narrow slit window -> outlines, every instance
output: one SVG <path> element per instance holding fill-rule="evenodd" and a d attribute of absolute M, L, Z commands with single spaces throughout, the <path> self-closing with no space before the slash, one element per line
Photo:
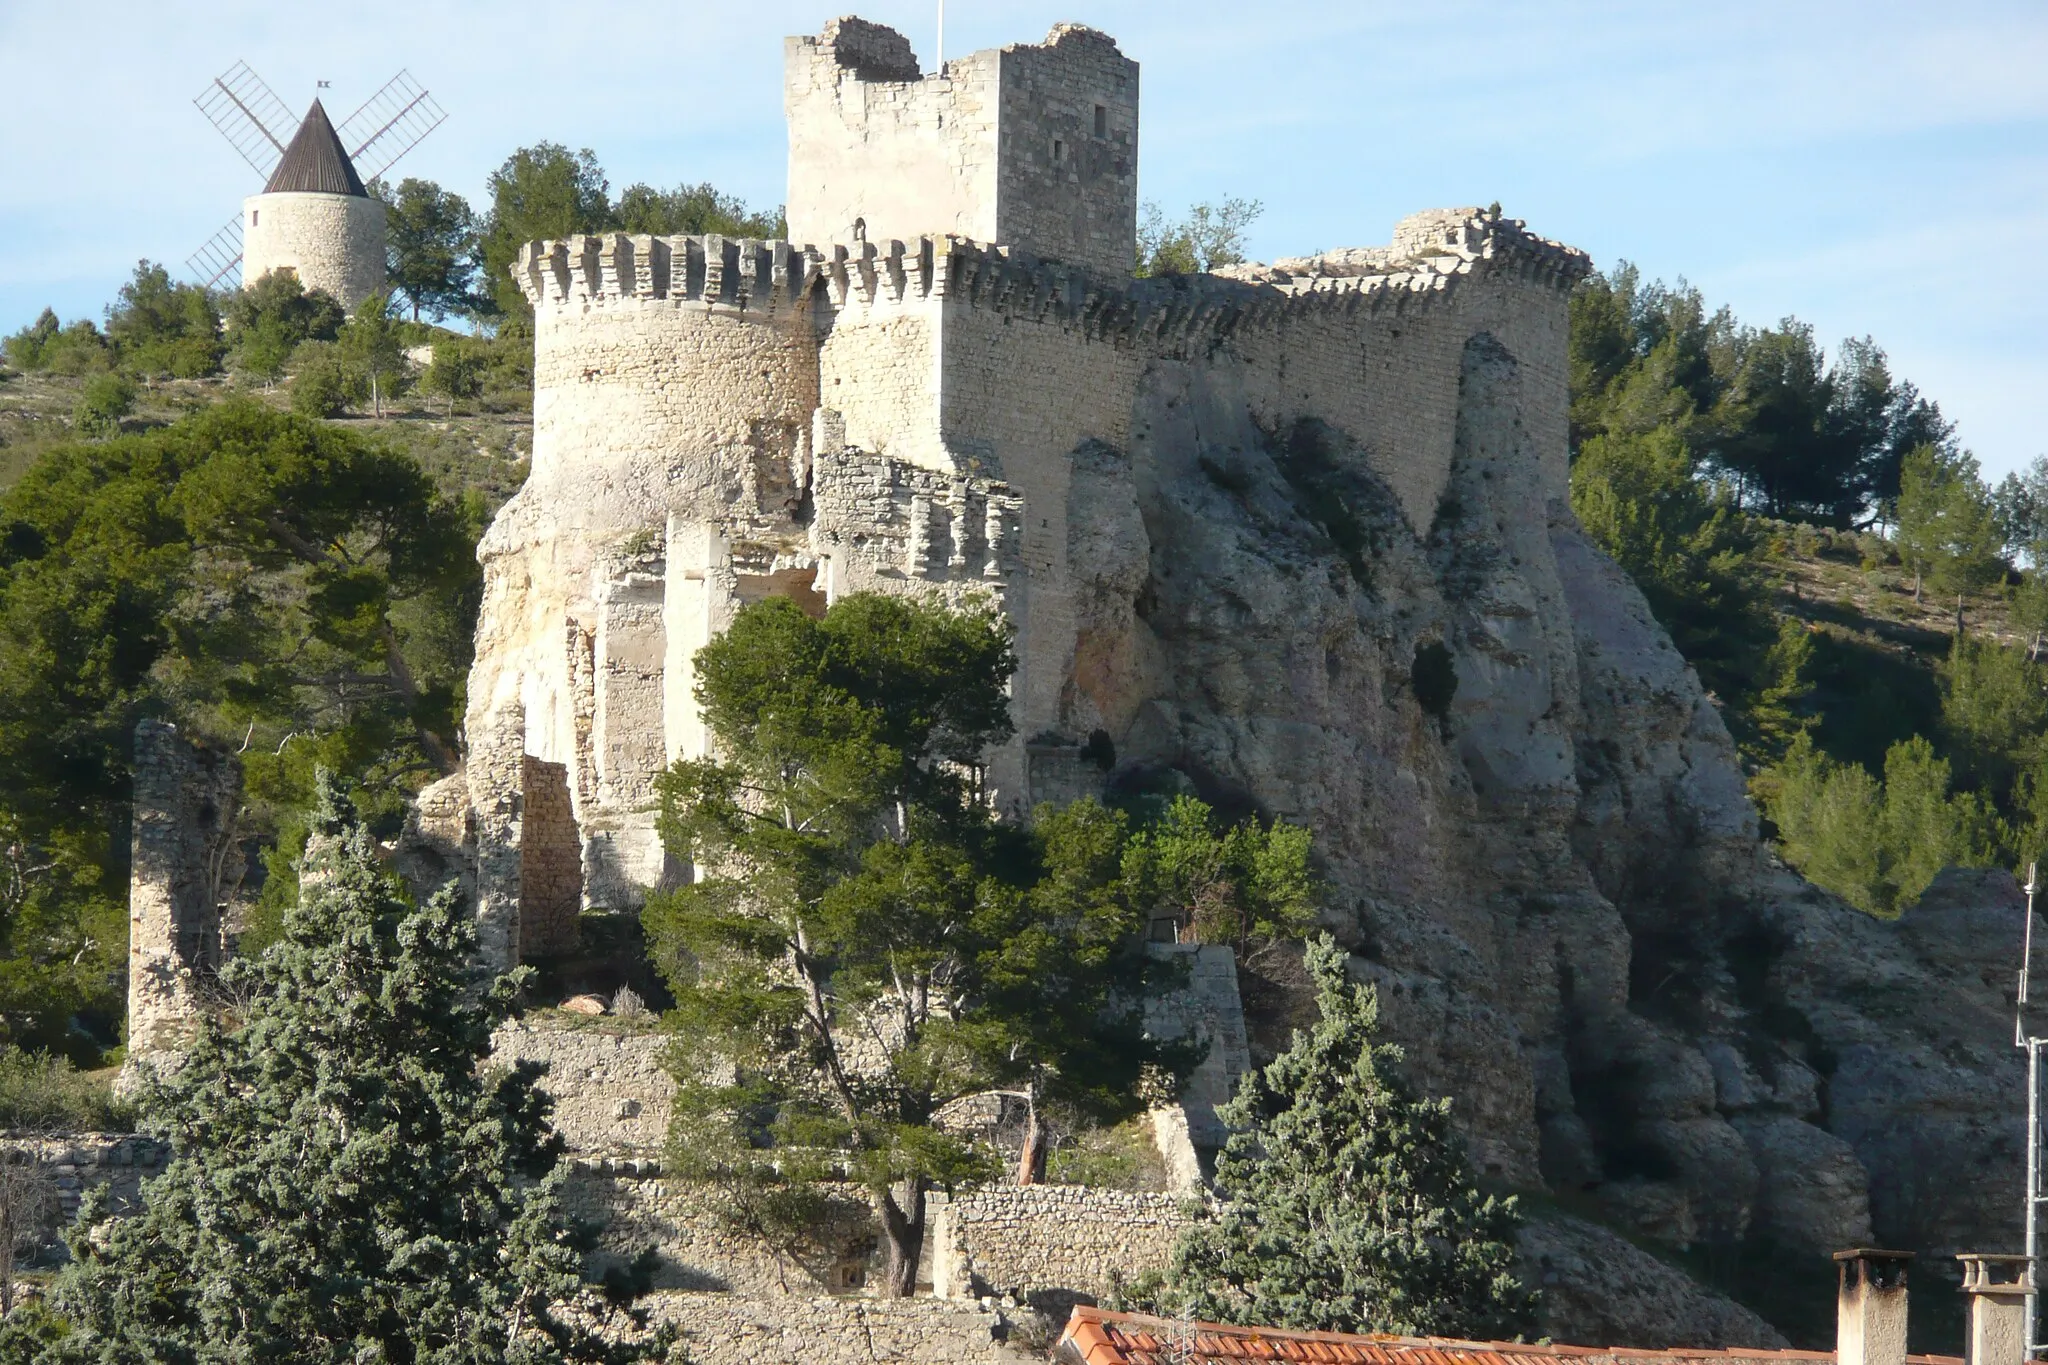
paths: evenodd
<path fill-rule="evenodd" d="M 1094 107 L 1094 135 L 1098 138 L 1105 138 L 1107 134 L 1107 111 L 1105 106 L 1099 104 Z"/>
<path fill-rule="evenodd" d="M 1052 159 L 1055 164 L 1061 163 L 1064 159 L 1064 144 L 1062 140 L 1055 139 L 1052 144 Z"/>
<path fill-rule="evenodd" d="M 251 210 L 251 226 L 257 226 L 260 216 L 260 210 Z"/>

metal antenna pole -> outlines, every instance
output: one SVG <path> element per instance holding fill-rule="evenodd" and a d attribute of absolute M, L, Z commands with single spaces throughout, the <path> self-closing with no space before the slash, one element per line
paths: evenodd
<path fill-rule="evenodd" d="M 2029 995 L 2034 904 L 2038 881 L 2036 864 L 2030 864 L 2026 886 L 2026 920 L 2023 932 L 2023 959 L 2016 995 L 2015 1044 L 2028 1050 L 2027 1154 L 2024 1217 L 2026 1267 L 2025 1340 L 2030 1361 L 2042 1349 L 2038 1335 L 2038 1278 L 2036 1273 L 2040 1212 L 2042 1204 L 2041 1055 L 2043 1040 L 2028 1034 L 2025 1017 Z"/>

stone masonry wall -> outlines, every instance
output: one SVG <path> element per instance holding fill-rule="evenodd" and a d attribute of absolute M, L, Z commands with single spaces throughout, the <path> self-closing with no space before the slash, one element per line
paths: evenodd
<path fill-rule="evenodd" d="M 1014 1341 L 1012 1324 L 996 1309 L 926 1299 L 892 1300 L 829 1297 L 760 1299 L 724 1294 L 666 1293 L 649 1299 L 656 1320 L 680 1326 L 689 1360 L 699 1365 L 920 1365 L 1017 1365 L 1043 1360 L 1043 1353 Z"/>
<path fill-rule="evenodd" d="M 1190 1078 L 1177 1106 L 1154 1112 L 1154 1126 L 1160 1149 L 1178 1188 L 1197 1188 L 1202 1180 L 1197 1150 L 1214 1151 L 1222 1146 L 1228 1134 L 1216 1115 L 1216 1107 L 1231 1098 L 1242 1075 L 1250 1068 L 1250 1053 L 1233 952 L 1227 945 L 1152 945 L 1154 953 L 1180 955 L 1188 964 L 1187 988 L 1151 998 L 1146 1003 L 1146 1031 L 1162 1038 L 1196 1037 L 1208 1043 L 1208 1050 Z"/>
<path fill-rule="evenodd" d="M 655 1287 L 764 1296 L 798 1296 L 860 1290 L 877 1251 L 877 1234 L 863 1192 L 849 1188 L 834 1204 L 835 1212 L 808 1231 L 805 1246 L 776 1247 L 736 1231 L 723 1221 L 701 1190 L 659 1176 L 659 1163 L 649 1158 L 582 1159 L 564 1190 L 568 1212 L 600 1229 L 598 1248 L 590 1259 L 593 1272 L 628 1263 L 651 1246 L 656 1251 Z"/>
<path fill-rule="evenodd" d="M 524 1060 L 546 1064 L 548 1071 L 539 1084 L 554 1100 L 553 1122 L 575 1154 L 590 1156 L 658 1156 L 665 1143 L 675 1085 L 661 1062 L 669 1038 L 659 1033 L 620 1034 L 597 1029 L 542 1029 L 515 1022 L 502 1026 L 493 1039 L 493 1061 L 502 1065 Z"/>
<path fill-rule="evenodd" d="M 1018 44 L 1003 48 L 996 230 L 992 239 L 1115 276 L 1133 269 L 1136 243 L 1139 104 L 1139 69 L 1106 34 L 1077 24 L 1056 25 L 1042 45 Z"/>
<path fill-rule="evenodd" d="M 255 195 L 245 200 L 243 214 L 243 279 L 251 285 L 271 270 L 293 270 L 305 290 L 325 290 L 351 311 L 368 296 L 384 288 L 386 281 L 386 206 L 379 200 L 358 196 L 304 192 Z"/>
<path fill-rule="evenodd" d="M 1032 1302 L 1098 1298 L 1147 1271 L 1165 1269 L 1175 1242 L 1190 1220 L 1181 1195 L 1069 1186 L 991 1187 L 936 1203 L 931 1224 L 933 1293 L 941 1297 L 965 1298 L 1004 1294 Z"/>
<path fill-rule="evenodd" d="M 520 849 L 519 940 L 521 959 L 567 952 L 576 942 L 577 920 L 582 900 L 583 874 L 579 839 L 565 765 L 545 762 L 527 755 L 521 765 L 523 799 Z"/>
<path fill-rule="evenodd" d="M 57 1195 L 56 1207 L 49 1210 L 35 1238 L 43 1248 L 55 1247 L 62 1229 L 72 1222 L 87 1191 L 105 1186 L 110 1192 L 110 1211 L 119 1216 L 139 1210 L 141 1183 L 161 1173 L 169 1158 L 168 1145 L 153 1137 L 131 1134 L 85 1133 L 44 1136 L 28 1134 L 0 1133 L 0 1161 L 33 1163 L 43 1171 Z"/>

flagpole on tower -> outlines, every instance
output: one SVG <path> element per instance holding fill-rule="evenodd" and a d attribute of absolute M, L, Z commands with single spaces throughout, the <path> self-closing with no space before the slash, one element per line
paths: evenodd
<path fill-rule="evenodd" d="M 943 74 L 944 64 L 945 12 L 945 0 L 938 0 L 937 45 L 935 64 L 935 74 Z"/>

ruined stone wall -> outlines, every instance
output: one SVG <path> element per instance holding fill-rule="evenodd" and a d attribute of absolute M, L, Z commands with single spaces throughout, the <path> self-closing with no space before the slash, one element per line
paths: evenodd
<path fill-rule="evenodd" d="M 1155 1111 L 1153 1117 L 1156 1141 L 1178 1188 L 1191 1189 L 1202 1184 L 1198 1150 L 1211 1153 L 1223 1146 L 1228 1134 L 1216 1114 L 1216 1107 L 1230 1100 L 1251 1061 L 1233 950 L 1226 945 L 1154 944 L 1150 950 L 1160 956 L 1182 958 L 1188 970 L 1186 988 L 1147 999 L 1144 1024 L 1150 1036 L 1167 1039 L 1196 1039 L 1208 1043 L 1208 1050 L 1183 1089 L 1178 1104 Z"/>
<path fill-rule="evenodd" d="M 681 1327 L 689 1360 L 707 1365 L 874 1365 L 895 1361 L 907 1365 L 1019 1365 L 1042 1360 L 1044 1353 L 1013 1339 L 1014 1324 L 995 1308 L 923 1299 L 896 1300 L 838 1297 L 760 1299 L 720 1294 L 669 1293 L 649 1299 L 656 1320 Z"/>
<path fill-rule="evenodd" d="M 576 1029 L 546 1028 L 515 1022 L 502 1026 L 493 1039 L 493 1063 L 505 1065 L 524 1060 L 545 1064 L 549 1068 L 539 1084 L 554 1100 L 552 1122 L 574 1153 L 586 1156 L 657 1156 L 665 1145 L 675 1085 L 661 1062 L 670 1038 L 660 1033 L 619 1033 L 594 1026 Z"/>
<path fill-rule="evenodd" d="M 767 1296 L 857 1291 L 863 1286 L 879 1247 L 873 1217 L 862 1192 L 849 1187 L 832 1203 L 832 1212 L 808 1230 L 802 1246 L 777 1247 L 738 1231 L 725 1222 L 703 1190 L 659 1176 L 659 1164 L 650 1158 L 578 1159 L 578 1168 L 564 1188 L 567 1212 L 601 1230 L 590 1264 L 595 1273 L 627 1264 L 651 1246 L 656 1253 L 654 1284 L 657 1288 Z"/>
<path fill-rule="evenodd" d="M 41 1135 L 0 1133 L 0 1161 L 29 1163 L 41 1169 L 58 1197 L 37 1235 L 44 1245 L 55 1245 L 62 1229 L 74 1220 L 86 1192 L 104 1187 L 109 1191 L 111 1212 L 118 1217 L 140 1209 L 142 1183 L 161 1173 L 171 1154 L 168 1144 L 159 1139 L 137 1134 L 88 1132 L 56 1135 Z"/>
<path fill-rule="evenodd" d="M 325 290 L 351 312 L 367 297 L 386 285 L 386 208 L 382 201 L 360 196 L 305 192 L 282 192 L 252 196 L 243 202 L 243 279 L 251 285 L 273 270 L 291 270 L 306 290 Z"/>
<path fill-rule="evenodd" d="M 1054 1185 L 992 1187 L 936 1202 L 932 1214 L 933 1294 L 942 1297 L 963 1298 L 1010 1295 L 1027 1302 L 1094 1300 L 1148 1272 L 1166 1268 L 1175 1242 L 1191 1219 L 1181 1195 Z"/>
<path fill-rule="evenodd" d="M 522 835 L 519 851 L 520 877 L 519 945 L 521 959 L 558 954 L 574 947 L 577 934 L 577 917 L 582 905 L 584 877 L 579 836 L 565 765 L 545 762 L 526 754 L 521 761 L 522 797 Z"/>
<path fill-rule="evenodd" d="M 236 836 L 241 804 L 241 769 L 235 759 L 190 742 L 168 723 L 144 719 L 135 731 L 128 968 L 128 1044 L 131 1063 L 179 1046 L 203 1015 L 207 980 L 220 968 L 224 949 L 221 904 L 241 879 L 243 856 Z"/>

